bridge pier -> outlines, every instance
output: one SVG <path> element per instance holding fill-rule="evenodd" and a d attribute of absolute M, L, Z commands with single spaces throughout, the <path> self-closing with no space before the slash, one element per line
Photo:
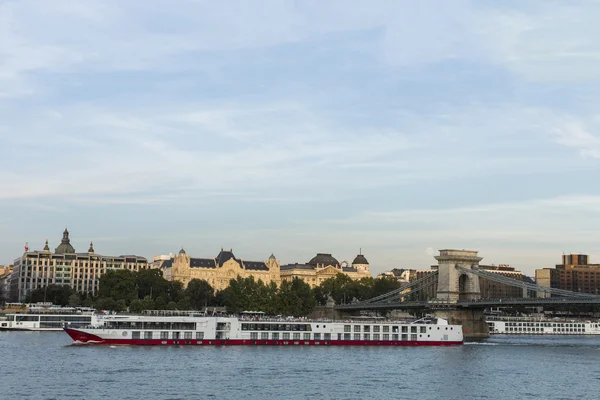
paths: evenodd
<path fill-rule="evenodd" d="M 464 338 L 467 339 L 476 339 L 489 337 L 489 330 L 484 318 L 483 309 L 464 309 L 460 310 L 454 309 L 450 309 L 446 310 L 435 310 L 433 314 L 438 318 L 447 319 L 449 324 L 462 325 Z"/>

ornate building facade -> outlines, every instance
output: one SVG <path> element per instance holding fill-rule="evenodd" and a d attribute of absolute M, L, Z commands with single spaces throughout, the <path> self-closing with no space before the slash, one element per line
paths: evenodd
<path fill-rule="evenodd" d="M 296 277 L 302 279 L 312 287 L 318 286 L 324 281 L 335 276 L 340 273 L 346 274 L 350 278 L 355 280 L 371 276 L 369 264 L 366 258 L 361 254 L 357 255 L 349 267 L 345 262 L 339 263 L 331 254 L 325 253 L 319 253 L 305 264 L 296 263 L 281 266 L 280 271 L 282 281 L 290 281 Z"/>
<path fill-rule="evenodd" d="M 252 276 L 256 280 L 261 280 L 267 284 L 273 282 L 280 285 L 280 264 L 273 254 L 265 261 L 248 261 L 236 258 L 231 250 L 223 250 L 214 258 L 195 258 L 188 255 L 183 248 L 178 254 L 170 258 L 159 256 L 153 258 L 154 266 L 162 269 L 165 279 L 179 281 L 186 287 L 192 279 L 199 279 L 207 281 L 215 290 L 222 290 L 228 287 L 231 279 L 235 279 L 239 276 L 245 278 Z"/>
<path fill-rule="evenodd" d="M 65 228 L 61 242 L 54 252 L 51 251 L 47 239 L 44 249 L 40 251 L 29 251 L 27 244 L 22 256 L 14 260 L 14 267 L 10 277 L 10 301 L 24 301 L 27 295 L 34 290 L 51 284 L 62 285 L 68 285 L 73 289 L 78 292 L 95 294 L 98 289 L 99 278 L 109 270 L 119 269 L 138 270 L 148 268 L 147 258 L 133 255 L 107 256 L 96 254 L 92 242 L 86 253 L 77 253 L 70 242 L 69 233 Z"/>

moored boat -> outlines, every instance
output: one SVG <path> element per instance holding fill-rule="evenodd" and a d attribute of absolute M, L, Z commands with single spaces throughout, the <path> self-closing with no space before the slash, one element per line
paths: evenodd
<path fill-rule="evenodd" d="M 5 314 L 3 319 L 0 322 L 0 331 L 61 331 L 66 326 L 75 328 L 97 324 L 97 318 L 92 309 L 73 308 L 65 307 L 55 307 L 57 308 L 39 309 L 32 308 L 25 312 L 11 313 Z"/>
<path fill-rule="evenodd" d="M 600 335 L 600 321 L 581 320 L 527 316 L 528 317 L 498 316 L 488 316 L 486 319 L 490 334 L 530 335 Z"/>
<path fill-rule="evenodd" d="M 158 316 L 136 315 L 110 315 L 103 318 L 99 325 L 81 328 L 64 327 L 65 332 L 77 343 L 129 345 L 325 345 L 392 346 L 435 346 L 458 345 L 463 343 L 463 334 L 461 325 L 450 325 L 443 319 L 423 319 L 415 321 L 359 320 L 336 321 L 278 318 L 252 318 L 213 316 Z"/>

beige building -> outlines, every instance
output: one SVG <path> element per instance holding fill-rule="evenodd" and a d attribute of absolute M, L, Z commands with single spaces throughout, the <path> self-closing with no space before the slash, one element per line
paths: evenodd
<path fill-rule="evenodd" d="M 536 283 L 541 286 L 583 293 L 600 295 L 600 264 L 591 264 L 589 255 L 579 254 L 568 254 L 562 256 L 562 264 L 558 264 L 553 268 L 536 269 L 535 272 Z M 549 297 L 550 293 L 538 292 L 537 297 Z"/>
<path fill-rule="evenodd" d="M 14 268 L 10 280 L 10 301 L 24 301 L 27 295 L 34 290 L 51 284 L 62 285 L 68 285 L 73 289 L 78 292 L 95 294 L 98 290 L 99 278 L 109 270 L 124 269 L 135 271 L 148 268 L 147 258 L 133 255 L 107 256 L 96 254 L 92 242 L 87 252 L 77 254 L 70 242 L 68 229 L 65 229 L 61 243 L 52 253 L 47 240 L 44 249 L 40 251 L 30 251 L 27 245 L 22 256 L 14 261 Z"/>
<path fill-rule="evenodd" d="M 296 263 L 281 266 L 281 281 L 289 281 L 297 277 L 303 280 L 312 287 L 318 286 L 324 281 L 335 276 L 340 273 L 346 274 L 352 279 L 356 280 L 365 277 L 371 277 L 371 274 L 368 261 L 362 254 L 357 255 L 353 261 L 351 266 L 347 266 L 345 262 L 339 263 L 331 254 L 325 253 L 319 253 L 305 264 Z"/>
<path fill-rule="evenodd" d="M 195 258 L 188 255 L 182 248 L 178 254 L 168 259 L 163 256 L 153 257 L 153 264 L 162 269 L 165 279 L 179 281 L 186 287 L 192 279 L 199 279 L 207 281 L 215 290 L 222 290 L 228 287 L 231 279 L 235 279 L 239 276 L 245 278 L 252 276 L 256 280 L 260 280 L 267 284 L 274 282 L 278 285 L 280 284 L 280 264 L 273 254 L 265 261 L 248 261 L 236 258 L 231 250 L 223 250 L 214 258 Z"/>

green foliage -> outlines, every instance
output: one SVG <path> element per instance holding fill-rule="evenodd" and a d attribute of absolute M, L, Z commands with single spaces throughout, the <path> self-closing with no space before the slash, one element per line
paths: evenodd
<path fill-rule="evenodd" d="M 163 297 L 161 296 L 160 296 L 156 298 L 154 306 L 156 310 L 163 310 L 165 309 L 167 304 Z"/>
<path fill-rule="evenodd" d="M 26 301 L 34 303 L 37 302 L 50 302 L 56 305 L 65 306 L 69 305 L 70 296 L 75 292 L 67 285 L 59 285 L 51 284 L 45 287 L 41 287 L 29 293 L 27 297 Z"/>
<path fill-rule="evenodd" d="M 176 303 L 173 301 L 172 301 L 168 303 L 166 307 L 167 310 L 176 310 L 177 308 L 177 303 Z"/>
<path fill-rule="evenodd" d="M 150 295 L 146 295 L 141 301 L 142 309 L 145 310 L 151 310 L 155 308 L 155 304 L 154 301 Z"/>
<path fill-rule="evenodd" d="M 129 311 L 132 313 L 140 313 L 143 311 L 143 307 L 142 303 L 139 299 L 135 299 L 130 303 L 129 307 Z"/>
<path fill-rule="evenodd" d="M 210 305 L 213 305 L 214 299 L 214 290 L 210 284 L 207 281 L 198 279 L 192 279 L 185 290 L 185 298 L 187 302 L 192 309 L 200 310 Z"/>
<path fill-rule="evenodd" d="M 229 287 L 220 292 L 217 297 L 227 309 L 230 312 L 236 313 L 247 310 L 250 311 L 262 311 L 268 314 L 295 315 L 299 316 L 306 315 L 311 312 L 315 304 L 314 294 L 310 286 L 300 279 L 297 278 L 290 282 L 288 281 L 283 282 L 279 288 L 273 283 L 266 285 L 261 280 L 255 281 L 253 277 L 244 278 L 238 277 L 230 281 Z"/>
<path fill-rule="evenodd" d="M 80 296 L 78 293 L 74 293 L 69 296 L 69 298 L 68 305 L 72 307 L 76 307 L 81 305 L 82 301 Z"/>
<path fill-rule="evenodd" d="M 370 277 L 363 278 L 357 281 L 353 280 L 346 275 L 340 273 L 334 277 L 322 282 L 320 286 L 314 289 L 317 303 L 322 305 L 326 304 L 328 296 L 331 296 L 337 304 L 346 304 L 351 302 L 355 299 L 361 301 L 387 293 L 400 287 L 401 283 L 394 279 L 386 277 L 374 279 Z"/>

